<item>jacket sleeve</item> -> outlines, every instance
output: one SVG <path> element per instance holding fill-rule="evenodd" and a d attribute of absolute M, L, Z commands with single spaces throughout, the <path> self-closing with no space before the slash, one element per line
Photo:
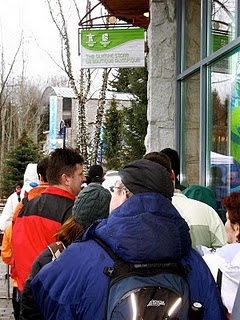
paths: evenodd
<path fill-rule="evenodd" d="M 104 319 L 104 314 L 109 281 L 109 277 L 103 275 L 103 270 L 106 265 L 112 266 L 113 262 L 106 252 L 94 241 L 86 241 L 85 243 L 77 242 L 70 245 L 63 252 L 58 259 L 48 264 L 36 275 L 31 283 L 31 288 L 34 297 L 42 312 L 46 319 L 69 320 L 100 320 Z"/>
<path fill-rule="evenodd" d="M 12 223 L 5 228 L 3 237 L 2 244 L 1 255 L 3 262 L 9 265 L 11 265 L 12 253 L 12 239 L 11 241 L 12 235 Z"/>
<path fill-rule="evenodd" d="M 12 218 L 13 224 L 15 222 L 17 217 L 18 217 L 18 215 L 20 212 L 23 206 L 23 205 L 22 201 L 20 201 L 14 211 Z"/>
<path fill-rule="evenodd" d="M 204 313 L 203 320 L 227 320 L 225 311 L 218 288 L 210 271 L 202 257 L 193 249 L 192 249 L 188 257 L 182 260 L 182 264 L 190 264 L 191 268 L 187 278 L 190 290 L 191 302 L 199 302 L 203 305 Z"/>
<path fill-rule="evenodd" d="M 41 268 L 52 260 L 52 255 L 49 249 L 47 247 L 35 260 L 33 263 L 31 271 L 27 280 L 26 281 L 22 292 L 21 303 L 20 320 L 30 320 L 32 319 L 43 320 L 45 319 L 41 312 L 41 311 L 36 303 L 31 290 L 31 282 L 34 277 L 41 269 Z"/>
<path fill-rule="evenodd" d="M 21 299 L 21 303 L 20 320 L 33 320 L 31 319 L 43 320 L 45 319 L 40 310 L 34 298 L 30 287 L 31 282 L 32 281 L 28 278 L 25 283 L 24 286 L 22 293 Z"/>
<path fill-rule="evenodd" d="M 222 221 L 216 211 L 210 207 L 209 210 L 209 220 L 210 218 L 209 224 L 212 248 L 217 248 L 221 247 L 226 244 L 226 233 L 224 225 Z"/>
<path fill-rule="evenodd" d="M 0 228 L 1 230 L 5 230 L 6 227 L 10 224 L 11 224 L 12 218 L 13 213 L 18 203 L 17 200 L 17 196 L 13 192 L 8 198 L 1 215 L 0 218 Z"/>

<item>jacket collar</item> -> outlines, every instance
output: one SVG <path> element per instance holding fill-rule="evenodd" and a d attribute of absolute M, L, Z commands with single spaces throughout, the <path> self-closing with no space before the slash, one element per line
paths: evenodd
<path fill-rule="evenodd" d="M 49 194 L 56 195 L 68 198 L 74 201 L 75 201 L 76 197 L 67 191 L 55 186 L 50 186 L 46 188 L 42 193 L 43 194 Z"/>

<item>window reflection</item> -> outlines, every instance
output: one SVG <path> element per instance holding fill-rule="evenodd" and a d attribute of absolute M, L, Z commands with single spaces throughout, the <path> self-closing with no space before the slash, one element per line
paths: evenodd
<path fill-rule="evenodd" d="M 221 212 L 221 204 L 222 198 L 230 192 L 240 190 L 240 53 L 235 53 L 233 56 L 221 59 L 226 61 L 225 62 L 220 69 L 219 64 L 221 61 L 211 66 L 211 101 L 212 119 L 211 164 L 211 181 L 210 183 L 216 194 L 220 214 Z"/>
<path fill-rule="evenodd" d="M 236 0 L 213 0 L 211 10 L 211 28 L 210 33 L 211 35 L 210 40 L 211 38 L 209 49 L 210 53 L 214 52 L 226 45 L 231 41 L 235 39 L 235 14 Z"/>
<path fill-rule="evenodd" d="M 184 45 L 182 46 L 184 57 L 182 67 L 182 71 L 190 67 L 196 63 L 200 60 L 200 49 L 201 27 L 201 0 L 197 0 L 195 1 L 188 1 L 186 8 L 186 15 L 185 32 L 185 36 Z"/>
<path fill-rule="evenodd" d="M 186 181 L 184 181 L 184 185 L 199 184 L 199 150 L 198 146 L 200 145 L 200 90 L 200 73 L 196 73 L 187 79 L 182 82 L 183 90 L 186 97 L 185 103 L 183 107 L 185 109 L 182 115 L 182 129 L 185 134 L 185 142 L 184 140 L 185 148 L 185 159 Z"/>
<path fill-rule="evenodd" d="M 235 18 L 236 16 L 236 0 L 213 0 L 206 3 L 209 3 L 207 11 L 208 21 L 207 54 L 209 55 L 223 47 L 236 38 Z M 182 71 L 190 67 L 199 61 L 202 57 L 200 56 L 201 50 L 201 26 L 201 20 L 202 0 L 188 1 L 185 14 L 186 18 L 184 26 L 184 38 L 182 46 L 182 51 L 183 57 L 181 69 Z M 224 59 L 221 63 L 225 63 Z"/>

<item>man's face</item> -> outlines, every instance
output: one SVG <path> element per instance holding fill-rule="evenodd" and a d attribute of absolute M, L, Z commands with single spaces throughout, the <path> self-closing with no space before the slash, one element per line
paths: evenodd
<path fill-rule="evenodd" d="M 81 189 L 81 185 L 85 182 L 86 182 L 86 178 L 83 172 L 83 166 L 79 164 L 76 164 L 76 169 L 73 175 L 72 176 L 68 176 L 68 186 L 67 188 L 69 192 L 75 196 L 77 196 L 79 193 Z"/>
<path fill-rule="evenodd" d="M 120 206 L 123 202 L 127 200 L 126 192 L 124 188 L 122 187 L 121 186 L 121 181 L 116 181 L 113 187 L 111 188 L 112 196 L 110 203 L 110 213 L 115 209 Z"/>

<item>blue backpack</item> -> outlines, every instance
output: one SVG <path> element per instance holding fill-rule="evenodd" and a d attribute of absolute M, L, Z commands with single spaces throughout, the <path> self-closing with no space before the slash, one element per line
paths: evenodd
<path fill-rule="evenodd" d="M 173 319 L 185 320 L 189 319 L 190 302 L 189 293 L 189 289 L 186 278 L 190 268 L 184 267 L 179 263 L 171 262 L 157 262 L 145 264 L 134 264 L 125 262 L 118 257 L 106 243 L 99 239 L 94 239 L 110 256 L 114 262 L 114 267 L 106 266 L 103 271 L 110 279 L 109 288 L 105 313 L 105 320 L 168 320 Z M 198 319 L 197 315 L 192 319 Z"/>

